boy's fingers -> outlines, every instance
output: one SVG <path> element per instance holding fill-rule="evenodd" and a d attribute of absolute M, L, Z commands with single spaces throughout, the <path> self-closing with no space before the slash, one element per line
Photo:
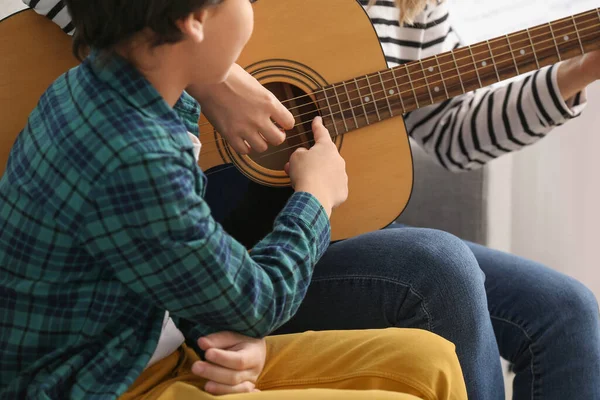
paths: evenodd
<path fill-rule="evenodd" d="M 199 361 L 192 365 L 192 371 L 194 374 L 207 380 L 226 385 L 234 386 L 247 381 L 253 382 L 257 378 L 256 374 L 251 371 L 237 371 L 205 362 Z"/>
<path fill-rule="evenodd" d="M 223 367 L 238 371 L 241 371 L 255 367 L 253 360 L 251 360 L 251 355 L 249 355 L 245 352 L 241 351 L 229 351 L 216 348 L 210 348 L 205 354 L 206 360 Z"/>
<path fill-rule="evenodd" d="M 315 143 L 322 142 L 332 142 L 332 139 L 327 129 L 324 127 L 322 118 L 319 116 L 313 120 L 312 125 L 313 135 Z"/>
<path fill-rule="evenodd" d="M 218 395 L 222 395 L 240 393 L 247 393 L 255 391 L 255 385 L 251 382 L 244 382 L 238 385 L 234 386 L 225 385 L 210 381 L 205 386 L 205 391 L 211 394 Z"/>
<path fill-rule="evenodd" d="M 293 151 L 295 152 L 292 153 L 292 157 L 295 153 L 301 153 L 306 152 L 309 150 L 303 147 L 300 147 Z M 290 158 L 291 160 L 291 157 Z"/>
<path fill-rule="evenodd" d="M 211 334 L 201 338 L 198 341 L 198 345 L 201 349 L 205 351 L 211 348 L 227 349 L 247 341 L 248 338 L 233 332 L 224 331 Z"/>

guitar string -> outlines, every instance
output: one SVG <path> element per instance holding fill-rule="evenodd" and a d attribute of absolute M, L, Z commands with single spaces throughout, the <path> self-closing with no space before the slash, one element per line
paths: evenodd
<path fill-rule="evenodd" d="M 410 93 L 423 88 L 429 88 L 434 84 L 444 83 L 449 80 L 455 78 L 461 78 L 461 75 L 476 72 L 479 76 L 479 72 L 484 68 L 496 68 L 501 63 L 513 63 L 518 58 L 524 58 L 528 55 L 522 55 L 514 56 L 515 51 L 520 51 L 534 46 L 529 45 L 524 48 L 517 48 L 512 51 L 499 54 L 489 58 L 478 60 L 477 63 L 492 60 L 492 64 L 481 68 L 476 67 L 475 62 L 468 63 L 471 65 L 465 65 L 462 67 L 469 67 L 473 66 L 474 68 L 462 73 L 459 70 L 456 66 L 452 69 L 456 69 L 459 74 L 447 78 L 443 77 L 441 72 L 429 75 L 430 77 L 439 74 L 443 79 L 423 86 L 418 86 L 413 89 L 397 93 L 394 93 L 394 95 Z M 403 85 L 411 83 L 412 84 L 426 80 L 427 76 L 424 69 L 421 71 L 415 71 L 412 73 L 423 73 L 425 77 L 414 80 L 404 79 L 409 75 L 403 76 L 396 76 L 396 79 L 383 80 L 383 84 L 395 81 L 395 84 L 398 88 L 398 78 L 402 78 L 406 81 Z M 494 59 L 510 54 L 513 56 L 510 60 L 504 60 L 499 63 L 494 63 Z M 335 90 L 336 84 L 334 84 L 321 91 L 312 92 L 311 94 L 332 90 L 336 93 L 337 91 Z M 568 40 L 564 43 L 571 43 L 578 44 L 580 38 L 579 36 L 572 40 Z M 554 50 L 554 45 L 540 50 L 535 50 L 535 52 L 542 52 L 548 50 Z M 577 33 L 596 28 L 596 25 L 578 30 Z M 201 132 L 199 136 L 206 135 L 213 135 L 212 129 L 210 132 Z M 324 100 L 334 100 L 336 96 L 335 94 L 333 96 L 327 96 Z M 457 59 L 457 61 L 474 58 L 469 56 Z M 551 41 L 554 42 L 554 39 L 549 39 L 538 43 L 540 44 Z M 569 35 L 574 32 L 571 31 L 566 33 L 562 32 L 561 35 Z M 304 107 L 305 105 L 289 108 L 290 111 L 296 108 Z M 407 64 L 402 65 L 394 68 L 406 68 Z M 446 62 L 439 65 L 452 64 L 456 64 L 453 62 Z M 201 127 L 211 124 L 207 122 L 199 125 Z M 295 116 L 297 118 L 309 114 L 308 113 Z M 318 109 L 319 112 L 327 109 L 325 107 Z M 474 55 L 484 54 L 484 52 L 474 53 Z M 382 93 L 382 91 L 380 90 L 373 93 L 374 94 Z M 382 71 L 382 73 L 389 73 L 388 70 Z M 382 85 L 378 82 L 375 82 L 374 85 Z M 359 90 L 352 89 L 353 92 L 359 92 Z M 338 87 L 345 83 L 346 82 L 341 82 Z M 299 96 L 302 97 L 311 96 L 309 95 Z M 356 100 L 359 98 L 353 98 L 350 100 Z M 561 32 L 558 29 L 555 33 Z M 468 49 L 468 46 L 461 49 Z M 371 96 L 360 96 L 362 97 L 369 97 Z M 364 80 L 367 78 L 362 78 L 360 79 Z M 367 88 L 359 88 L 363 90 Z M 382 90 L 386 91 L 387 89 Z"/>
<path fill-rule="evenodd" d="M 301 143 L 291 146 L 266 154 L 252 158 L 255 162 L 258 160 L 275 155 L 275 154 L 286 151 L 289 151 L 298 147 L 311 143 L 313 141 L 306 141 Z M 208 176 L 225 171 L 231 168 L 236 168 L 236 165 L 230 165 L 215 171 L 209 171 L 204 174 Z M 304 134 L 311 133 L 313 130 L 308 130 L 300 134 L 294 136 L 297 136 Z M 210 151 L 200 154 L 208 154 L 216 152 L 214 151 Z M 396 105 L 401 103 L 396 101 L 392 104 Z M 330 133 L 330 137 L 334 138 L 338 135 L 331 135 Z M 343 135 L 346 133 L 342 133 L 339 135 Z"/>
<path fill-rule="evenodd" d="M 337 126 L 341 122 L 351 120 L 351 118 L 342 117 L 344 118 L 336 123 L 334 117 L 341 114 L 343 117 L 344 112 L 353 111 L 363 106 L 362 102 L 358 105 L 352 106 L 352 102 L 363 98 L 362 94 L 360 97 L 350 98 L 346 100 L 339 102 L 340 105 L 340 110 L 335 112 L 329 108 L 330 114 L 322 115 L 323 119 L 328 118 L 332 119 L 332 123 Z M 412 93 L 419 89 L 425 88 L 430 86 L 433 84 L 441 83 L 443 81 L 437 81 L 427 86 L 420 86 L 413 89 L 415 90 L 398 91 L 390 95 L 386 95 L 382 98 L 378 99 L 375 98 L 371 103 L 374 107 L 378 107 L 376 103 L 385 101 L 394 100 L 407 93 Z M 318 108 L 313 111 L 295 116 L 295 119 L 327 110 L 327 108 Z M 495 68 L 500 68 L 499 71 L 503 70 L 503 66 L 512 65 L 513 60 L 505 60 L 505 61 L 498 63 Z M 287 137 L 288 140 L 308 133 L 310 130 L 306 131 L 298 132 L 295 134 Z M 214 140 L 203 142 L 205 144 L 209 144 L 226 140 L 221 137 Z M 351 106 L 348 108 L 341 108 L 343 103 L 347 103 Z M 449 79 L 459 77 L 455 75 L 449 78 L 444 78 L 444 82 Z M 374 92 L 376 93 L 386 93 L 387 89 Z M 552 46 L 539 50 L 542 51 L 551 49 L 554 47 Z M 396 100 L 393 105 L 397 105 L 399 104 Z M 403 105 L 403 100 L 400 100 L 400 104 Z M 583 38 L 588 37 L 585 35 L 580 37 Z M 357 90 L 354 90 L 354 92 L 361 93 Z M 364 116 L 368 121 L 368 116 Z M 212 152 L 207 152 L 203 154 L 208 154 Z M 591 29 L 594 27 L 589 27 L 587 29 Z M 553 40 L 549 40 L 545 42 L 552 41 Z"/>
<path fill-rule="evenodd" d="M 312 141 L 306 141 L 293 146 L 270 153 L 263 155 L 266 156 L 270 156 L 282 151 L 287 151 L 288 149 L 304 145 L 304 144 L 308 144 Z M 398 105 L 402 103 L 396 100 L 397 95 L 391 95 L 377 101 L 392 100 L 394 105 Z M 286 138 L 287 139 L 291 139 L 300 136 L 305 135 L 312 132 L 312 129 L 308 129 L 308 130 L 297 133 Z M 325 115 L 321 118 L 331 118 L 333 123 L 337 126 L 341 121 L 336 122 L 333 116 L 338 112 L 330 114 Z M 349 131 L 338 134 L 333 133 L 332 135 L 330 131 L 330 137 L 334 138 L 339 135 L 342 135 L 349 132 Z M 361 107 L 363 105 L 358 105 L 344 110 L 342 111 L 347 111 Z M 210 154 L 215 152 L 219 150 L 215 150 L 211 151 L 208 151 L 202 154 Z M 213 143 L 221 141 L 226 141 L 223 139 L 219 139 L 208 143 Z M 349 118 L 343 118 L 348 122 Z M 546 49 L 550 49 L 550 47 Z"/>
<path fill-rule="evenodd" d="M 530 33 L 543 28 L 550 28 L 552 24 L 556 25 L 560 22 L 568 21 L 571 22 L 575 17 L 578 18 L 597 12 L 600 18 L 600 9 L 595 9 L 575 16 L 562 18 L 562 19 L 546 24 L 535 27 L 519 32 L 499 37 L 473 45 L 460 48 L 455 50 L 467 49 L 470 47 L 474 48 L 477 46 L 486 46 L 488 43 L 491 44 L 497 41 L 502 41 L 513 36 L 529 32 Z M 285 100 L 283 103 L 290 102 L 305 97 L 310 96 L 305 94 L 297 97 Z M 515 42 L 510 41 L 511 44 L 523 42 L 529 42 L 529 34 L 527 39 L 519 40 Z M 545 35 L 539 35 L 537 36 L 532 36 L 531 39 L 536 39 Z M 470 58 L 469 56 L 458 59 L 456 60 L 459 61 Z M 312 94 L 322 92 L 328 89 L 323 89 L 323 90 L 312 92 Z M 453 64 L 453 62 L 442 63 L 441 65 L 449 64 Z M 488 51 L 479 53 L 475 53 L 475 55 L 487 53 Z M 595 15 L 592 20 L 596 20 Z M 574 25 L 577 32 L 577 29 L 575 23 Z M 582 23 L 590 21 L 578 22 Z M 365 80 L 365 77 L 360 79 Z M 563 27 L 558 29 L 564 29 Z"/>
<path fill-rule="evenodd" d="M 528 37 L 525 39 L 507 42 L 514 45 L 524 42 L 529 43 L 522 47 L 510 51 L 496 55 L 493 55 L 493 51 L 488 50 L 471 54 L 461 58 L 456 59 L 456 61 L 460 61 L 472 59 L 476 56 L 484 54 L 490 54 L 492 57 L 479 60 L 477 62 L 492 61 L 492 63 L 489 67 L 494 67 L 494 58 L 509 55 L 513 56 L 516 51 L 532 48 L 535 53 L 551 49 L 551 47 L 540 50 L 535 50 L 533 40 L 545 36 L 545 34 Z M 571 17 L 567 17 L 552 23 L 553 24 L 568 20 L 572 22 L 572 26 L 568 26 L 554 30 L 554 34 L 565 35 L 577 34 L 583 31 L 600 26 L 600 24 L 585 28 L 579 29 L 571 19 Z M 507 40 L 508 37 L 523 33 L 523 32 L 510 35 L 508 35 L 470 46 L 466 46 L 452 51 L 454 53 L 460 50 L 464 50 L 475 49 L 482 46 L 487 47 L 488 43 L 493 43 L 498 41 Z M 328 92 L 328 90 L 332 90 L 332 86 L 328 86 L 320 90 L 319 90 L 293 98 L 285 100 L 281 103 L 283 104 L 300 99 L 313 96 L 312 95 Z M 426 76 L 425 69 L 416 71 L 412 73 L 423 73 L 425 77 L 415 80 L 411 80 L 407 74 L 398 77 L 406 80 L 406 84 L 419 82 L 425 80 Z M 380 71 L 382 73 L 388 73 L 391 69 L 406 68 L 407 64 L 411 64 L 415 65 L 421 63 L 426 60 L 416 60 L 412 62 L 386 70 Z M 548 28 L 549 24 L 529 29 L 529 33 L 543 28 Z M 364 82 L 373 76 L 365 75 L 364 77 L 355 79 L 358 82 Z M 594 21 L 597 19 L 595 15 L 591 19 L 577 22 L 577 24 L 582 24 Z M 454 60 L 435 65 L 443 66 L 448 65 L 456 65 Z M 594 13 L 597 11 L 593 10 L 576 17 L 583 17 Z M 466 72 L 467 73 L 480 71 L 476 66 L 475 68 Z M 556 42 L 554 38 L 537 43 L 540 44 L 550 41 Z M 296 106 L 288 109 L 290 111 L 304 106 Z M 201 127 L 211 124 L 206 122 L 199 125 Z M 571 29 L 575 28 L 575 29 L 565 33 L 563 31 L 566 29 Z M 391 82 L 395 79 L 391 79 L 384 81 L 384 83 Z M 333 97 L 326 96 L 328 97 L 323 100 L 333 99 Z M 438 58 L 445 55 L 443 53 L 436 56 L 439 57 Z M 211 132 L 201 133 L 201 135 L 213 133 Z M 453 78 L 458 77 L 461 75 L 457 75 L 450 77 Z M 338 82 L 338 84 L 342 84 L 344 82 Z M 424 87 L 423 85 L 415 89 Z M 449 77 L 443 80 L 451 79 Z M 434 83 L 439 83 L 443 81 L 439 81 Z M 600 22 L 600 14 L 598 18 Z M 428 57 L 431 59 L 434 57 Z"/>

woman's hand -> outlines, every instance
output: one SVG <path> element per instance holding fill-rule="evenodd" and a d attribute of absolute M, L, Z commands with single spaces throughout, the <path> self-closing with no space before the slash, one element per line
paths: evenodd
<path fill-rule="evenodd" d="M 265 88 L 253 77 L 235 63 L 228 77 L 224 82 L 214 85 L 190 86 L 186 91 L 192 96 L 197 99 L 202 108 L 202 112 L 220 134 L 224 136 L 236 152 L 246 155 L 250 149 L 246 143 L 255 151 L 262 152 L 266 150 L 269 144 L 274 145 L 280 145 L 285 139 L 285 133 L 278 128 L 275 123 L 287 130 L 292 129 L 295 123 L 294 117 L 279 101 L 272 93 Z"/>
<path fill-rule="evenodd" d="M 599 79 L 600 79 L 600 50 L 598 50 L 570 60 L 566 61 L 560 65 L 557 76 L 558 82 L 562 97 L 566 100 L 571 98 L 590 84 Z"/>
<path fill-rule="evenodd" d="M 199 339 L 197 344 L 205 353 L 206 361 L 196 361 L 192 367 L 192 372 L 196 375 L 209 380 L 205 386 L 205 391 L 215 395 L 219 395 L 257 391 L 255 385 L 264 367 L 266 358 L 266 343 L 264 339 L 255 339 L 231 332 L 219 332 Z"/>

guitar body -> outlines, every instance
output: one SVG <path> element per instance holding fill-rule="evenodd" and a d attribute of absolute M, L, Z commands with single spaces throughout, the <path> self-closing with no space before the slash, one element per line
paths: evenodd
<path fill-rule="evenodd" d="M 0 176 L 3 174 L 10 150 L 19 132 L 26 126 L 28 117 L 35 107 L 41 96 L 51 83 L 70 68 L 76 66 L 78 62 L 71 53 L 71 38 L 52 22 L 30 10 L 25 10 L 11 16 L 4 20 L 0 21 Z"/>
<path fill-rule="evenodd" d="M 236 155 L 214 129 L 201 119 L 201 139 L 203 143 L 199 164 L 208 176 L 207 200 L 216 218 L 227 231 L 248 247 L 252 246 L 272 229 L 273 220 L 293 193 L 282 167 L 292 152 L 301 145 L 308 146 L 312 137 L 303 132 L 309 130 L 312 117 L 328 112 L 323 110 L 323 100 L 315 96 L 323 86 L 383 69 L 387 67 L 376 33 L 362 7 L 355 0 L 262 0 L 255 3 L 255 30 L 251 40 L 238 62 L 270 89 L 298 116 L 296 130 L 288 133 L 289 140 L 280 147 L 269 150 L 272 154 L 242 156 Z M 384 227 L 396 219 L 407 203 L 412 189 L 412 161 L 409 143 L 402 118 L 397 117 L 336 137 L 335 141 L 347 164 L 350 192 L 348 201 L 332 213 L 332 240 L 339 240 Z M 30 9 L 12 16 L 0 23 L 0 50 L 2 57 L 0 68 L 0 175 L 4 168 L 10 148 L 17 134 L 26 124 L 28 116 L 45 90 L 58 76 L 78 63 L 70 53 L 71 40 L 54 24 Z M 303 103 L 285 101 L 302 96 Z"/>
<path fill-rule="evenodd" d="M 287 107 L 295 109 L 295 114 L 307 114 L 296 118 L 297 124 L 296 130 L 288 133 L 289 141 L 280 147 L 290 147 L 289 151 L 272 149 L 281 156 L 280 162 L 265 166 L 265 160 L 272 161 L 278 154 L 265 154 L 254 157 L 240 157 L 233 154 L 216 133 L 208 140 L 211 127 L 202 124 L 200 129 L 203 146 L 199 163 L 208 176 L 207 198 L 216 217 L 233 236 L 249 247 L 271 230 L 274 219 L 292 193 L 288 185 L 289 181 L 282 169 L 290 154 L 299 145 L 291 141 L 309 128 L 310 121 L 316 114 L 308 111 L 323 107 L 315 96 L 309 97 L 311 105 L 301 107 L 296 103 L 285 103 L 287 99 L 317 92 L 323 86 L 388 68 L 375 31 L 362 6 L 355 0 L 260 0 L 254 4 L 255 14 L 255 27 L 253 35 L 238 63 L 274 92 Z M 343 135 L 334 139 L 346 162 L 349 181 L 349 196 L 347 202 L 332 213 L 332 240 L 339 240 L 385 227 L 398 217 L 408 202 L 412 188 L 413 172 L 411 151 L 403 119 L 398 116 Z M 294 86 L 294 91 L 284 88 L 276 83 L 285 83 Z M 227 168 L 233 162 L 238 168 Z"/>

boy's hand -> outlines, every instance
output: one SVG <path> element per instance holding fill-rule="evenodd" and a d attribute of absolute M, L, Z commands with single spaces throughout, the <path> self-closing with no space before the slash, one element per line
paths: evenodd
<path fill-rule="evenodd" d="M 343 203 L 348 198 L 348 178 L 346 172 L 344 160 L 339 153 L 328 131 L 323 125 L 321 117 L 316 117 L 312 124 L 312 127 L 315 143 L 311 149 L 299 148 L 293 153 L 285 167 L 285 171 L 290 177 L 292 185 L 296 191 L 308 192 L 314 195 L 321 203 L 330 216 L 332 209 Z"/>
<path fill-rule="evenodd" d="M 197 99 L 202 107 L 202 112 L 216 129 L 220 133 L 224 136 L 237 153 L 246 154 L 250 151 L 244 140 L 250 145 L 253 150 L 260 152 L 267 150 L 268 144 L 279 145 L 285 140 L 285 134 L 272 122 L 274 121 L 286 130 L 293 129 L 295 122 L 294 117 L 279 101 L 271 92 L 266 89 L 253 77 L 238 65 L 234 64 L 227 79 L 222 83 L 214 85 L 190 86 L 187 90 L 189 94 Z"/>
<path fill-rule="evenodd" d="M 205 357 L 208 362 L 200 361 L 195 362 L 192 367 L 192 373 L 208 380 L 205 389 L 208 393 L 219 395 L 258 391 L 255 385 L 264 367 L 266 358 L 266 344 L 264 339 L 255 339 L 231 332 L 220 332 L 198 339 L 198 345 L 205 353 Z"/>

